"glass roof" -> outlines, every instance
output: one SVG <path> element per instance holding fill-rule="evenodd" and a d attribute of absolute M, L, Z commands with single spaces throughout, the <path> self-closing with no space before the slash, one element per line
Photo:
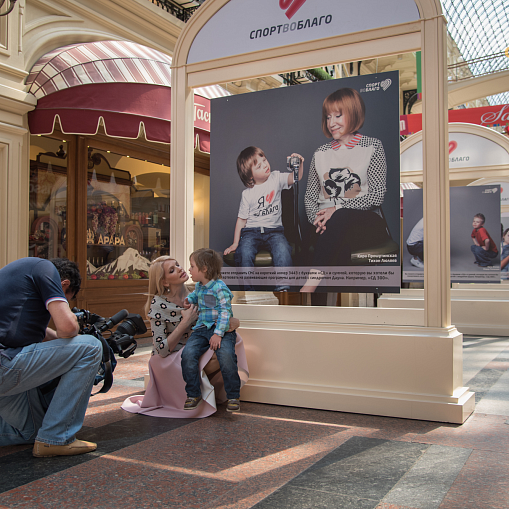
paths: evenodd
<path fill-rule="evenodd" d="M 444 13 L 448 22 L 448 31 L 468 65 L 472 76 L 480 76 L 509 69 L 509 58 L 504 52 L 509 46 L 509 41 L 507 37 L 509 30 L 509 0 L 441 0 Z M 488 102 L 492 105 L 509 103 L 509 79 L 507 92 L 488 97 Z"/>

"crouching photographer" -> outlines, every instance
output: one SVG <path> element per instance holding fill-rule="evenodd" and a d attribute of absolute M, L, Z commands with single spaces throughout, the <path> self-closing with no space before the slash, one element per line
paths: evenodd
<path fill-rule="evenodd" d="M 13 262 L 0 269 L 0 446 L 34 443 L 33 453 L 34 457 L 45 457 L 81 454 L 96 450 L 97 444 L 76 439 L 75 435 L 81 429 L 94 381 L 102 360 L 103 348 L 101 342 L 91 334 L 79 334 L 79 324 L 76 316 L 69 307 L 68 301 L 74 299 L 80 288 L 81 279 L 77 265 L 66 259 L 47 260 L 36 258 L 24 258 Z M 51 317 L 57 330 L 47 327 Z"/>

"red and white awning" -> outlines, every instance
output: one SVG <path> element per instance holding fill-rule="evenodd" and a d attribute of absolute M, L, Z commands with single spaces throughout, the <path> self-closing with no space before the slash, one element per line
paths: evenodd
<path fill-rule="evenodd" d="M 142 124 L 147 140 L 170 144 L 171 98 L 170 88 L 171 80 L 171 57 L 153 49 L 128 41 L 102 41 L 83 44 L 74 44 L 56 49 L 45 55 L 34 65 L 27 79 L 28 91 L 38 98 L 37 108 L 29 114 L 29 125 L 31 134 L 51 134 L 57 116 L 63 133 L 95 135 L 102 121 L 106 134 L 114 137 L 137 138 Z M 197 147 L 204 152 L 210 152 L 210 99 L 230 95 L 227 91 L 218 86 L 195 89 L 195 131 Z"/>

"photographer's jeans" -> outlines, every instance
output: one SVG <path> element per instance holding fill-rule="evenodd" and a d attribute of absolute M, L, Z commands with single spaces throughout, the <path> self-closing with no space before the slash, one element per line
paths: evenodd
<path fill-rule="evenodd" d="M 59 339 L 27 346 L 11 360 L 0 355 L 0 446 L 32 443 L 36 440 L 55 445 L 65 445 L 74 441 L 76 433 L 81 429 L 95 377 L 102 358 L 102 345 L 95 337 L 88 335 L 80 335 L 69 339 Z M 60 377 L 57 387 L 52 389 L 50 381 Z"/>
<path fill-rule="evenodd" d="M 291 267 L 293 264 L 291 255 L 292 249 L 284 234 L 284 227 L 269 228 L 255 227 L 242 229 L 239 244 L 235 253 L 235 259 L 237 267 L 254 267 L 255 258 L 257 253 L 263 249 L 268 250 L 272 256 L 273 265 L 276 267 Z M 276 280 L 276 287 L 274 291 L 289 290 L 289 284 L 288 280 L 280 278 Z M 244 290 L 249 291 L 256 290 L 252 285 L 245 285 Z"/>
<path fill-rule="evenodd" d="M 214 333 L 215 328 L 214 326 L 209 329 L 202 327 L 194 330 L 189 338 L 182 351 L 182 355 L 181 364 L 183 377 L 186 383 L 186 392 L 188 396 L 194 398 L 201 395 L 199 366 L 199 360 L 202 354 L 206 352 L 210 347 L 209 341 Z M 236 336 L 236 332 L 226 332 L 221 341 L 221 345 L 216 351 L 216 356 L 219 363 L 225 390 L 228 399 L 238 399 L 240 395 L 240 378 L 238 374 L 237 357 L 235 352 Z"/>

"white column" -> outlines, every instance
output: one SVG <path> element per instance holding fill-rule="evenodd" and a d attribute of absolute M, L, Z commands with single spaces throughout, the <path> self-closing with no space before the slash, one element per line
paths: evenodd
<path fill-rule="evenodd" d="M 422 37 L 423 115 L 424 212 L 425 284 L 425 327 L 449 327 L 451 323 L 450 290 L 449 178 L 448 157 L 448 121 L 446 105 L 447 90 L 446 45 L 446 22 L 442 16 L 423 21 Z"/>
<path fill-rule="evenodd" d="M 194 246 L 194 235 L 193 212 L 194 174 L 194 93 L 187 85 L 187 78 L 185 70 L 178 72 L 173 68 L 172 77 L 171 103 L 172 110 L 170 172 L 170 255 L 176 258 L 184 267 L 188 267 L 189 258 Z"/>

